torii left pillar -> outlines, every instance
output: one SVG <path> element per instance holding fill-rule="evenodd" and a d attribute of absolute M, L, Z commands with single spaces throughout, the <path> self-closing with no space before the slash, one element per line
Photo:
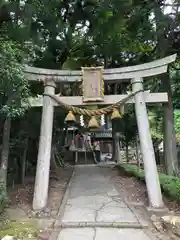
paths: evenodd
<path fill-rule="evenodd" d="M 54 111 L 53 100 L 48 96 L 44 96 L 43 101 L 42 117 L 41 122 L 41 126 L 39 144 L 39 148 L 37 162 L 36 175 L 34 192 L 33 205 L 33 209 L 37 211 L 44 209 L 46 207 L 48 198 L 49 180 L 50 165 L 51 153 L 52 133 L 53 125 L 53 119 Z M 44 93 L 55 94 L 55 81 L 49 79 L 45 81 Z"/>

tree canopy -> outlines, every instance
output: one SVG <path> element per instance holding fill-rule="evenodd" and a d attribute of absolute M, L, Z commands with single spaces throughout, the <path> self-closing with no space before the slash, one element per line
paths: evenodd
<path fill-rule="evenodd" d="M 166 1 L 159 1 L 155 0 L 150 2 L 138 0 L 105 0 L 101 1 L 95 0 L 75 0 L 46 1 L 33 0 L 31 1 L 1 1 L 0 27 L 4 37 L 9 38 L 22 44 L 26 42 L 31 42 L 32 46 L 36 49 L 36 57 L 33 64 L 39 66 L 58 69 L 63 67 L 64 63 L 72 68 L 78 68 L 82 65 L 99 64 L 103 64 L 107 67 L 137 64 L 140 62 L 146 62 L 161 55 L 166 55 L 175 52 L 179 52 L 179 14 L 178 9 L 179 1 L 172 1 L 172 4 L 166 4 Z M 163 9 L 166 7 L 174 9 L 172 14 L 164 14 Z"/>

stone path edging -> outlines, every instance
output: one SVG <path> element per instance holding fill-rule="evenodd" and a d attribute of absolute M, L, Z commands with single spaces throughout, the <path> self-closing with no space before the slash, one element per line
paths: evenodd
<path fill-rule="evenodd" d="M 51 227 L 52 232 L 49 238 L 49 240 L 53 239 L 54 240 L 58 236 L 59 232 L 57 228 L 59 228 L 59 222 L 60 222 L 62 217 L 63 217 L 64 212 L 66 203 L 68 198 L 70 189 L 72 184 L 72 182 L 75 172 L 75 167 L 73 171 L 73 172 L 66 187 L 65 193 L 59 208 L 59 210 L 55 221 Z"/>
<path fill-rule="evenodd" d="M 143 226 L 141 223 L 133 222 L 130 223 L 126 222 L 113 222 L 115 223 L 109 222 L 68 222 L 66 223 L 62 223 L 58 225 L 58 227 L 63 228 L 94 228 L 98 227 L 103 228 L 128 228 L 139 229 L 143 229 L 149 226 L 145 225 L 147 226 Z"/>
<path fill-rule="evenodd" d="M 56 220 L 54 226 L 55 228 L 58 227 L 59 224 L 57 223 L 61 222 L 61 220 L 63 216 L 65 209 L 66 204 L 69 196 L 69 194 L 71 187 L 74 175 L 75 175 L 75 167 L 72 174 L 72 175 L 67 185 L 65 193 L 59 209 Z"/>

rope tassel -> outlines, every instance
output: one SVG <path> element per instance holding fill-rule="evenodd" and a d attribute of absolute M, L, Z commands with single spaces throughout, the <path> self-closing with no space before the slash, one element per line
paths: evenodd
<path fill-rule="evenodd" d="M 100 127 L 99 124 L 97 120 L 94 116 L 92 116 L 88 124 L 88 128 L 92 129 L 96 129 Z"/>
<path fill-rule="evenodd" d="M 65 120 L 65 122 L 76 122 L 76 119 L 72 111 L 69 111 L 69 112 L 66 117 Z"/>
<path fill-rule="evenodd" d="M 116 109 L 114 109 L 111 116 L 112 121 L 114 119 L 121 118 L 120 112 Z"/>

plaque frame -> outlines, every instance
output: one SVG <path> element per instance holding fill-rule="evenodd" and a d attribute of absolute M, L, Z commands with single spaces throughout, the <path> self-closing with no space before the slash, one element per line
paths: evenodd
<path fill-rule="evenodd" d="M 102 66 L 98 66 L 100 67 L 82 67 L 82 84 L 83 102 L 103 102 L 104 100 L 104 80 L 103 75 L 104 67 Z M 97 79 L 96 80 L 91 82 L 91 86 L 92 88 L 90 91 L 90 84 L 91 76 L 94 77 L 93 74 L 95 74 L 97 75 Z"/>

